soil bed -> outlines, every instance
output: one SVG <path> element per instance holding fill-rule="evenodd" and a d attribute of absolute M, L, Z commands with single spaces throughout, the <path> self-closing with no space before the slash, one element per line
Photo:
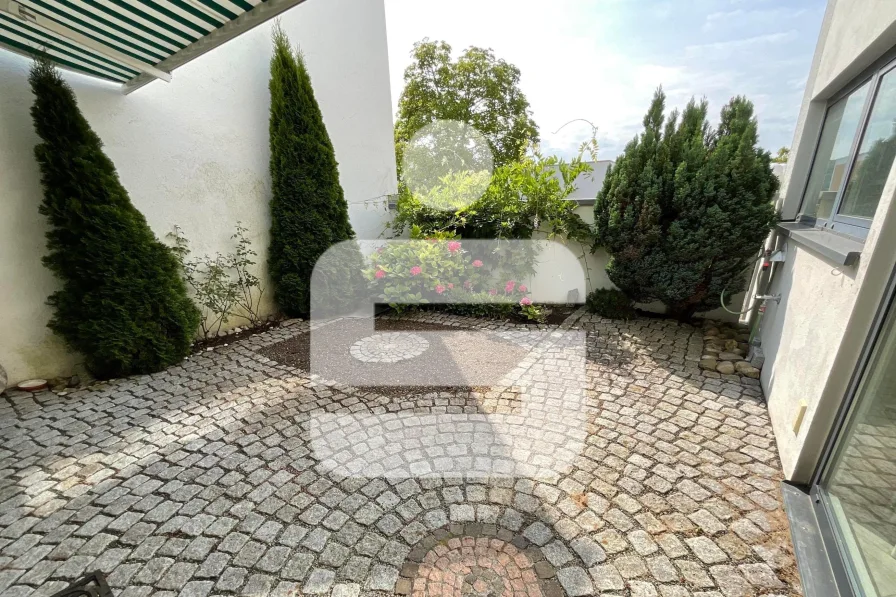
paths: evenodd
<path fill-rule="evenodd" d="M 357 376 L 375 378 L 376 384 L 351 383 L 360 390 L 395 398 L 431 393 L 446 392 L 453 394 L 488 391 L 490 386 L 474 384 L 450 384 L 441 383 L 410 385 L 393 385 L 388 383 L 389 376 L 393 374 L 396 379 L 465 379 L 468 372 L 481 373 L 477 368 L 496 375 L 508 372 L 528 353 L 524 348 L 492 336 L 484 337 L 480 334 L 460 327 L 418 322 L 410 320 L 376 318 L 375 331 L 382 332 L 415 331 L 420 332 L 453 332 L 429 340 L 444 346 L 432 346 L 429 350 L 440 350 L 445 359 L 420 359 L 414 358 L 396 363 L 362 363 L 350 356 L 348 348 L 354 340 L 351 330 L 338 330 L 338 324 L 328 325 L 317 332 L 328 331 L 343 349 L 336 349 L 328 358 L 327 366 L 336 371 L 350 371 Z M 260 354 L 279 363 L 309 371 L 311 358 L 310 333 L 304 333 L 260 350 Z M 464 350 L 458 351 L 456 346 L 452 346 L 454 338 L 462 338 Z"/>

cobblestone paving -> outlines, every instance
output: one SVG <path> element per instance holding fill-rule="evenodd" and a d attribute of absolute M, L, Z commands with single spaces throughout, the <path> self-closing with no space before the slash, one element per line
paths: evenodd
<path fill-rule="evenodd" d="M 307 330 L 305 323 L 282 327 L 192 358 L 163 373 L 114 381 L 65 395 L 12 393 L 0 400 L 0 595 L 49 595 L 90 570 L 104 571 L 116 596 L 295 595 L 612 595 L 638 597 L 746 597 L 762 594 L 798 595 L 800 591 L 778 488 L 780 473 L 772 432 L 757 381 L 698 370 L 703 340 L 700 330 L 655 318 L 613 323 L 578 312 L 566 326 L 587 330 L 587 436 L 584 448 L 566 474 L 547 481 L 459 475 L 432 475 L 420 478 L 346 478 L 319 469 L 302 424 L 316 413 L 470 413 L 514 411 L 513 399 L 503 392 L 447 392 L 391 398 L 310 380 L 305 372 L 264 358 L 256 351 Z M 424 316 L 425 321 L 506 331 L 515 327 L 445 316 Z"/>

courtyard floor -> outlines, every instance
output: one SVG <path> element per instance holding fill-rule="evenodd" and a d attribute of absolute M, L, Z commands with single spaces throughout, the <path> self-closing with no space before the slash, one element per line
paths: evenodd
<path fill-rule="evenodd" d="M 523 372 L 505 387 L 384 392 L 314 378 L 294 363 L 273 360 L 278 348 L 308 332 L 307 322 L 295 322 L 195 356 L 162 373 L 107 382 L 63 395 L 8 393 L 0 399 L 0 594 L 5 596 L 50 595 L 90 571 L 103 571 L 116 596 L 297 595 L 611 595 L 638 597 L 739 597 L 801 594 L 779 490 L 782 472 L 758 381 L 699 371 L 702 330 L 659 319 L 605 321 L 579 310 L 560 327 L 538 330 L 539 340 L 529 344 L 511 335 L 525 327 L 440 315 L 417 315 L 421 323 L 474 330 L 489 342 L 511 342 L 472 361 L 520 354 Z M 429 344 L 416 339 L 403 345 L 398 336 L 385 352 L 361 339 L 345 350 L 361 362 L 412 359 Z M 580 372 L 569 366 L 556 342 L 560 332 L 579 332 L 584 340 Z M 570 421 L 560 418 L 571 383 L 584 389 Z M 537 407 L 522 405 L 518 387 L 529 388 Z"/>

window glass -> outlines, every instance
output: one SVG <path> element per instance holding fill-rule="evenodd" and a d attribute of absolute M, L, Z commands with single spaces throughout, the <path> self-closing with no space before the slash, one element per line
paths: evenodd
<path fill-rule="evenodd" d="M 835 455 L 822 482 L 822 489 L 831 506 L 832 521 L 838 534 L 838 544 L 847 562 L 852 581 L 861 588 L 860 594 L 870 597 L 891 597 L 896 591 L 896 326 L 896 312 L 891 312 L 860 383 L 847 425 L 835 446 Z"/>
<path fill-rule="evenodd" d="M 896 71 L 892 71 L 881 78 L 879 90 L 870 113 L 868 121 L 846 189 L 840 210 L 842 215 L 866 218 L 873 218 L 896 153 Z"/>
<path fill-rule="evenodd" d="M 803 202 L 803 213 L 821 219 L 829 219 L 836 198 L 845 181 L 845 173 L 852 145 L 859 129 L 863 108 L 868 94 L 870 83 L 866 83 L 833 105 L 828 109 L 819 144 L 811 170 L 805 196 Z"/>

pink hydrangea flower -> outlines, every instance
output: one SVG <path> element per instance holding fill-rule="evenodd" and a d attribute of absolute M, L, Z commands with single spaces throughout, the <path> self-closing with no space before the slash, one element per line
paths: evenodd
<path fill-rule="evenodd" d="M 523 297 L 518 303 L 522 306 L 528 306 L 532 304 L 532 300 L 528 297 Z"/>
<path fill-rule="evenodd" d="M 449 252 L 454 253 L 460 250 L 461 248 L 461 243 L 458 241 L 449 241 L 447 244 L 447 248 Z"/>
<path fill-rule="evenodd" d="M 435 291 L 439 294 L 440 294 L 444 293 L 445 289 L 446 289 L 444 285 L 439 284 L 435 286 Z"/>
<path fill-rule="evenodd" d="M 489 292 L 489 294 L 493 296 L 497 295 L 497 290 L 495 289 L 490 289 Z"/>
<path fill-rule="evenodd" d="M 374 275 L 376 279 L 381 279 L 385 277 L 386 273 L 383 269 L 378 269 L 375 273 Z"/>
<path fill-rule="evenodd" d="M 483 266 L 483 262 L 482 261 L 477 259 L 472 262 L 472 266 L 478 268 Z"/>
<path fill-rule="evenodd" d="M 510 280 L 506 282 L 505 287 L 505 293 L 512 293 L 516 285 L 515 281 Z"/>
<path fill-rule="evenodd" d="M 448 283 L 447 286 L 448 289 L 451 290 L 454 288 L 454 284 L 452 283 Z"/>
<path fill-rule="evenodd" d="M 520 293 L 526 293 L 528 290 L 527 286 L 524 284 L 520 284 L 517 288 Z"/>
<path fill-rule="evenodd" d="M 415 266 L 410 269 L 410 273 L 412 276 L 416 276 L 422 273 L 422 268 L 419 266 Z"/>

